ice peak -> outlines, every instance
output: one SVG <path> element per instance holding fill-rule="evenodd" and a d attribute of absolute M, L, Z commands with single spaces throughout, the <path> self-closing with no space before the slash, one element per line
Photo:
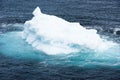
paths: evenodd
<path fill-rule="evenodd" d="M 37 8 L 33 11 L 33 15 L 35 16 L 41 14 L 41 9 L 39 7 L 35 7 Z"/>

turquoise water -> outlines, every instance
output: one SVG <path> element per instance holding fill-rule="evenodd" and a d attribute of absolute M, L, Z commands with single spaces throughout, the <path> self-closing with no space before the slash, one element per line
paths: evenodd
<path fill-rule="evenodd" d="M 39 61 L 39 63 L 42 63 L 46 65 L 53 65 L 70 66 L 87 67 L 87 68 L 104 67 L 114 67 L 119 68 L 120 66 L 120 62 L 119 47 L 115 47 L 105 52 L 96 52 L 87 48 L 84 48 L 80 50 L 82 51 L 75 53 L 66 54 L 52 55 L 48 55 L 45 53 L 41 51 L 39 51 L 32 47 L 28 43 L 27 44 L 23 38 L 22 40 L 21 34 L 22 36 L 22 32 L 17 32 L 17 31 L 15 32 L 10 32 L 2 34 L 0 34 L 0 46 L 1 44 L 0 49 L 1 49 L 0 52 L 1 53 L 6 56 L 7 56 L 18 59 L 28 60 Z"/>

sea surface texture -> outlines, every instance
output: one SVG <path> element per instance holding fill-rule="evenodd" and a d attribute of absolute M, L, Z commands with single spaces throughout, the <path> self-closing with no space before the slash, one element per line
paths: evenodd
<path fill-rule="evenodd" d="M 120 26 L 120 0 L 0 0 L 0 80 L 120 80 Z"/>

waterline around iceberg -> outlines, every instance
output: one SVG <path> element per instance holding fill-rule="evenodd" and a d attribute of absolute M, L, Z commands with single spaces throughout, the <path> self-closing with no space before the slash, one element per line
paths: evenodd
<path fill-rule="evenodd" d="M 36 60 L 45 65 L 58 65 L 71 66 L 90 67 L 103 66 L 120 67 L 120 49 L 119 44 L 116 43 L 112 41 L 108 41 L 107 39 L 103 38 L 102 39 L 98 33 L 97 35 L 97 31 L 93 29 L 87 29 L 77 23 L 71 23 L 64 20 L 60 18 L 54 16 L 48 15 L 41 13 L 40 9 L 38 8 L 36 8 L 34 12 L 33 11 L 34 16 L 31 21 L 26 21 L 25 25 L 21 24 L 20 27 L 22 26 L 24 29 L 24 31 L 19 32 L 17 31 L 4 33 L 0 34 L 1 39 L 0 40 L 1 45 L 0 48 L 0 53 L 9 56 L 16 58 L 33 60 L 37 61 Z"/>

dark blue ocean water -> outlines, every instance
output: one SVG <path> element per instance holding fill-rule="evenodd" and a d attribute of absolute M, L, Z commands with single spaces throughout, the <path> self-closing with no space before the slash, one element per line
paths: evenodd
<path fill-rule="evenodd" d="M 111 58 L 113 59 L 108 59 L 106 58 L 101 60 L 100 58 L 97 60 L 93 58 L 89 61 L 86 59 L 94 55 L 92 55 L 82 54 L 76 57 L 74 56 L 70 58 L 72 62 L 66 62 L 65 63 L 66 59 L 64 61 L 64 56 L 59 57 L 63 57 L 61 61 L 58 56 L 49 56 L 43 53 L 40 55 L 38 51 L 33 50 L 31 46 L 26 43 L 14 34 L 21 32 L 23 29 L 22 25 L 25 21 L 30 19 L 33 17 L 32 13 L 34 9 L 38 6 L 41 8 L 42 12 L 50 15 L 54 15 L 62 18 L 68 21 L 73 22 L 78 22 L 82 25 L 88 28 L 94 28 L 98 30 L 99 30 L 100 34 L 105 35 L 106 35 L 112 39 L 119 42 L 119 36 L 120 14 L 120 1 L 118 0 L 0 0 L 0 80 L 119 80 L 120 78 L 120 70 L 119 59 L 112 57 Z M 87 64 L 84 66 L 82 66 L 83 61 L 84 62 L 92 62 L 92 65 Z M 117 35 L 114 33 L 117 29 L 118 31 Z M 14 24 L 18 24 L 19 25 L 14 25 Z M 99 63 L 101 64 L 96 64 Z"/>

